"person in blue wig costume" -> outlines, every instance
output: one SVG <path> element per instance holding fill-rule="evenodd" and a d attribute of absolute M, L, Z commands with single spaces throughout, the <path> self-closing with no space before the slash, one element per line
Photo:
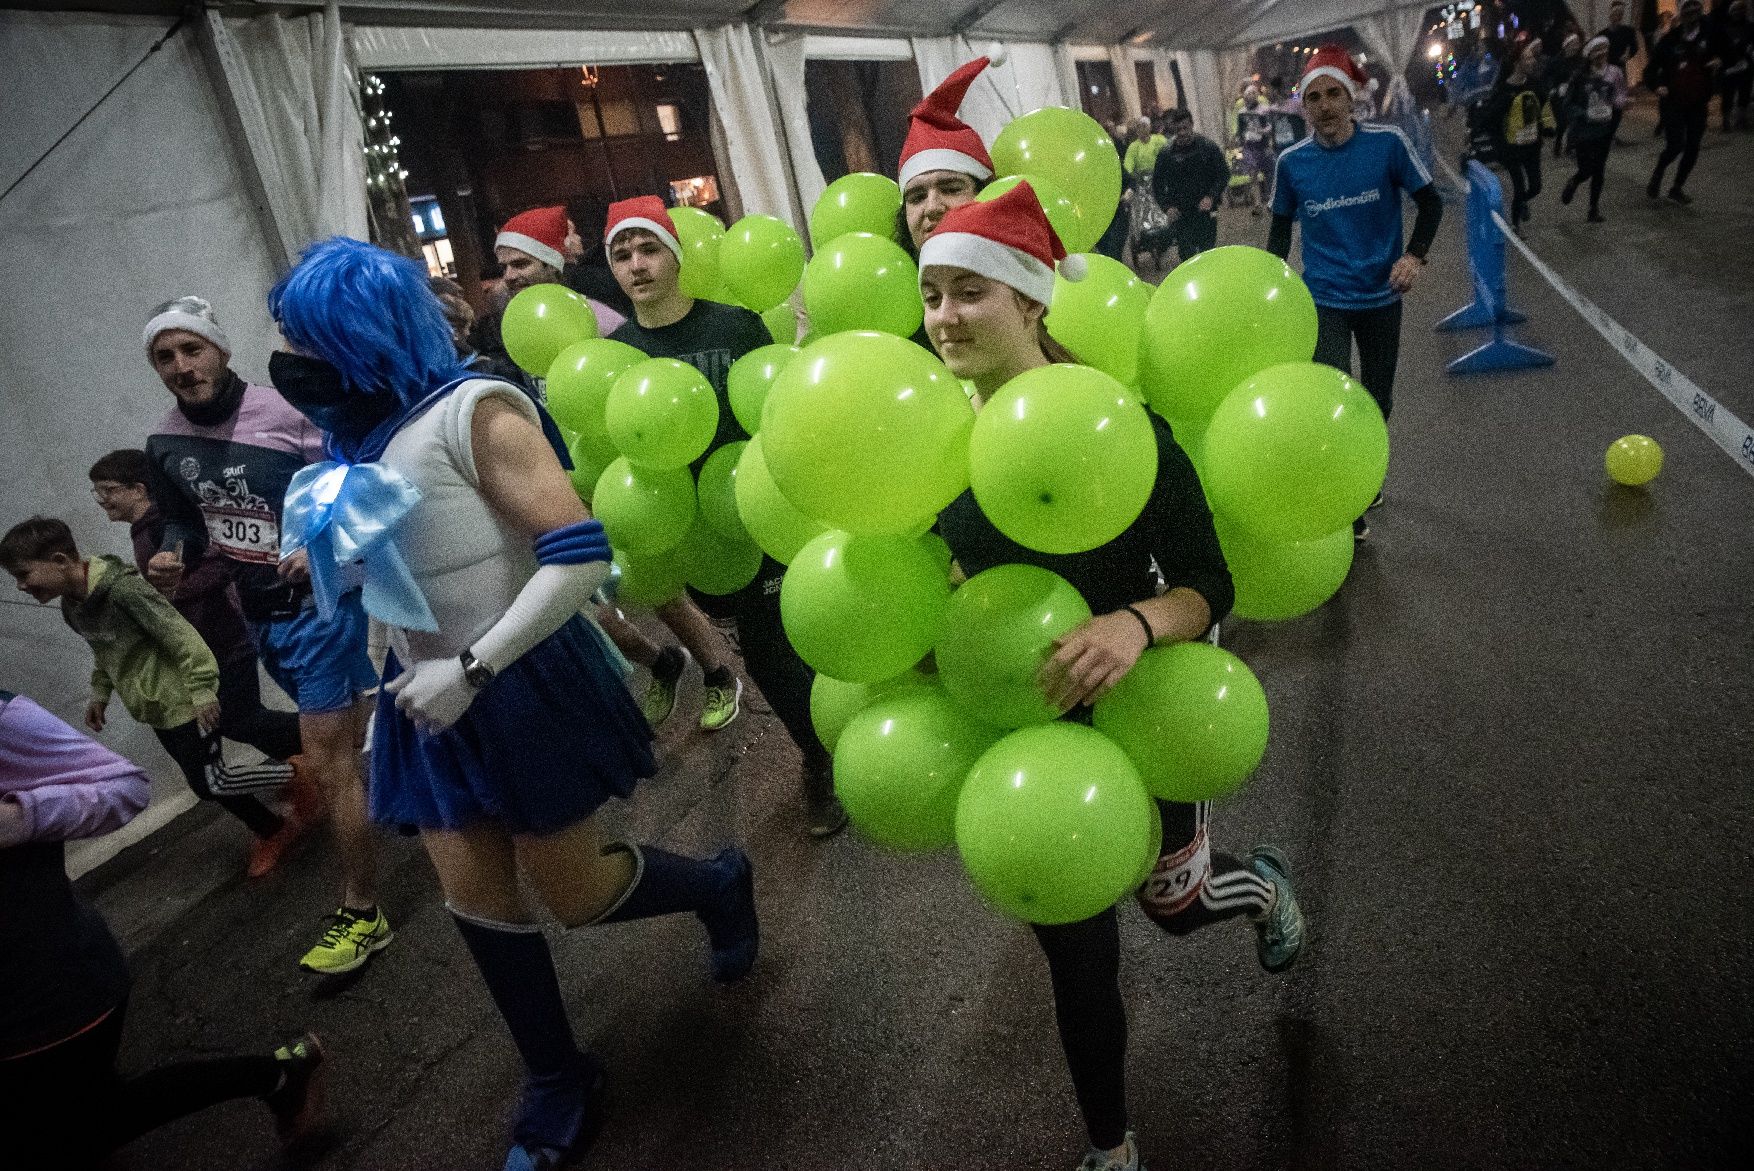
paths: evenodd
<path fill-rule="evenodd" d="M 582 1153 L 600 1122 L 603 1068 L 574 1040 L 546 941 L 520 891 L 520 878 L 561 924 L 573 928 L 687 911 L 699 916 L 709 936 L 713 979 L 735 982 L 751 969 L 759 946 L 751 864 L 737 847 L 704 861 L 605 837 L 591 820 L 596 807 L 654 773 L 650 731 L 613 665 L 605 638 L 581 612 L 609 572 L 610 546 L 570 486 L 541 410 L 523 389 L 461 368 L 441 306 L 415 262 L 357 241 L 337 237 L 314 245 L 270 294 L 270 309 L 291 351 L 274 354 L 270 373 L 284 396 L 326 432 L 335 463 L 315 466 L 288 490 L 292 543 L 308 548 L 320 599 L 363 578 L 365 608 L 387 625 L 390 645 L 373 737 L 371 811 L 378 822 L 418 826 L 456 924 L 525 1063 L 526 1080 L 505 1167 L 510 1171 L 557 1167 Z"/>

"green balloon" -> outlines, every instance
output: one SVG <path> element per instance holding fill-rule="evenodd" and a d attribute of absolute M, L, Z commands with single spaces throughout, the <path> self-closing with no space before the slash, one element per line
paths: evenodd
<path fill-rule="evenodd" d="M 853 717 L 877 699 L 911 687 L 935 686 L 934 681 L 916 670 L 911 669 L 893 678 L 875 683 L 857 683 L 836 679 L 819 673 L 814 676 L 810 698 L 811 720 L 819 740 L 830 753 L 834 751 L 842 732 Z"/>
<path fill-rule="evenodd" d="M 782 303 L 797 286 L 803 272 L 805 260 L 803 244 L 795 230 L 779 219 L 765 215 L 749 215 L 732 225 L 719 245 L 719 267 L 726 284 L 739 303 L 760 314 Z"/>
<path fill-rule="evenodd" d="M 977 195 L 977 201 L 984 202 L 994 199 L 1014 188 L 1020 182 L 1028 182 L 1054 231 L 1068 252 L 1082 252 L 1093 246 L 1107 227 L 1106 221 L 1092 236 L 1088 233 L 1079 208 L 1056 184 L 1043 176 L 1013 174 L 994 180 Z M 1072 241 L 1082 242 L 1075 246 Z"/>
<path fill-rule="evenodd" d="M 1129 387 L 1137 382 L 1141 341 L 1153 288 L 1120 262 L 1095 253 L 1078 256 L 1087 270 L 1081 280 L 1071 281 L 1056 273 L 1052 306 L 1045 319 L 1049 335 L 1085 364 L 1097 368 Z"/>
<path fill-rule="evenodd" d="M 1157 478 L 1157 442 L 1148 413 L 1133 395 L 1109 375 L 1088 366 L 1057 364 L 1031 369 L 1002 385 L 977 416 L 969 446 L 970 482 L 977 504 L 1000 531 L 1024 547 L 1046 553 L 1071 554 L 1098 548 L 1119 536 L 1140 516 Z"/>
<path fill-rule="evenodd" d="M 610 463 L 616 458 L 613 452 L 605 454 L 594 448 L 581 436 L 575 436 L 568 442 L 568 450 L 574 466 L 568 474 L 574 489 L 586 505 L 590 504 L 597 482 Z"/>
<path fill-rule="evenodd" d="M 898 184 L 886 176 L 865 172 L 858 172 L 845 175 L 829 184 L 811 212 L 809 228 L 812 245 L 818 248 L 847 233 L 862 232 L 892 239 L 902 201 L 902 193 Z"/>
<path fill-rule="evenodd" d="M 844 234 L 821 246 L 804 271 L 803 302 L 813 328 L 825 334 L 854 330 L 873 330 L 908 338 L 921 327 L 923 312 L 917 265 L 907 252 L 890 238 L 866 233 Z"/>
<path fill-rule="evenodd" d="M 976 417 L 958 382 L 937 359 L 910 341 L 881 332 L 833 334 L 809 346 L 779 373 L 764 408 L 762 437 L 767 463 L 785 496 L 805 513 L 848 531 L 871 535 L 903 534 L 953 501 L 968 486 L 968 441 Z"/>
<path fill-rule="evenodd" d="M 1230 523 L 1219 520 L 1218 533 L 1236 590 L 1232 613 L 1241 618 L 1264 621 L 1288 620 L 1307 614 L 1328 601 L 1345 581 L 1352 565 L 1356 543 L 1349 525 L 1315 540 L 1285 543 L 1260 541 Z"/>
<path fill-rule="evenodd" d="M 1338 370 L 1310 361 L 1270 367 L 1239 386 L 1215 411 L 1205 435 L 1202 482 L 1214 511 L 1258 539 L 1283 542 L 1319 539 L 1337 531 L 1363 513 L 1382 486 L 1389 458 L 1388 435 L 1380 409 L 1362 386 Z"/>
<path fill-rule="evenodd" d="M 828 526 L 802 513 L 781 493 L 768 468 L 762 448 L 762 437 L 756 434 L 747 444 L 739 461 L 733 484 L 739 515 L 750 537 L 771 557 L 783 564 L 789 564 L 805 544 L 828 530 Z"/>
<path fill-rule="evenodd" d="M 1265 250 L 1244 246 L 1225 246 L 1198 255 L 1177 267 L 1158 287 L 1147 308 L 1140 355 L 1139 381 L 1152 406 L 1165 416 L 1203 427 L 1219 404 L 1240 383 L 1267 367 L 1290 362 L 1307 362 L 1314 353 L 1318 322 L 1313 299 L 1299 276 L 1285 262 Z"/>
<path fill-rule="evenodd" d="M 1101 913 L 1138 885 L 1144 859 L 1151 850 L 1157 813 L 1128 755 L 1101 733 L 1081 725 L 1057 722 L 1009 733 L 976 761 L 963 783 L 955 815 L 955 838 L 964 866 L 976 888 L 998 911 L 1032 923 L 1048 925 L 1076 922 Z"/>
<path fill-rule="evenodd" d="M 732 363 L 727 375 L 726 394 L 735 417 L 746 433 L 753 436 L 760 430 L 762 410 L 773 383 L 782 369 L 801 352 L 797 346 L 777 343 L 750 351 Z"/>
<path fill-rule="evenodd" d="M 502 338 L 508 354 L 520 368 L 536 377 L 545 377 L 562 351 L 575 343 L 598 336 L 597 318 L 585 297 L 560 284 L 540 284 L 523 289 L 511 298 L 501 318 Z"/>
<path fill-rule="evenodd" d="M 672 358 L 650 358 L 630 368 L 617 379 L 608 395 L 605 411 L 606 430 L 619 451 L 635 464 L 658 469 L 684 468 L 706 451 L 717 431 L 720 409 L 717 395 L 705 376 L 689 364 Z"/>
<path fill-rule="evenodd" d="M 1003 129 L 993 143 L 991 154 L 997 172 L 1004 175 L 1041 176 L 1070 198 L 1079 211 L 1083 232 L 1078 239 L 1061 239 L 1068 252 L 1085 252 L 1092 248 L 1111 222 L 1119 203 L 1122 186 L 1121 162 L 1111 137 L 1096 120 L 1082 112 L 1062 107 L 1046 107 L 1016 118 Z"/>
<path fill-rule="evenodd" d="M 718 596 L 730 594 L 742 589 L 755 579 L 763 559 L 761 550 L 746 537 L 732 538 L 724 536 L 698 518 L 696 523 L 671 554 L 682 569 L 687 584 L 706 594 Z"/>
<path fill-rule="evenodd" d="M 724 301 L 725 297 L 718 292 L 722 283 L 719 255 L 722 241 L 727 232 L 723 223 L 709 213 L 695 207 L 679 206 L 670 210 L 671 220 L 676 229 L 680 252 L 679 288 L 687 295 L 699 299 Z"/>
<path fill-rule="evenodd" d="M 696 517 L 694 482 L 686 468 L 660 469 L 631 464 L 625 456 L 612 462 L 600 476 L 592 495 L 593 513 L 602 523 L 614 547 L 636 559 L 655 556 L 673 548 L 686 536 Z"/>
<path fill-rule="evenodd" d="M 734 441 L 714 450 L 702 466 L 697 477 L 697 494 L 699 511 L 704 522 L 721 536 L 730 540 L 747 542 L 751 539 L 741 519 L 735 497 L 735 478 L 738 464 L 744 453 L 747 441 Z"/>
<path fill-rule="evenodd" d="M 616 594 L 618 600 L 631 604 L 654 608 L 661 606 L 683 593 L 684 581 L 681 567 L 673 557 L 667 553 L 645 558 L 631 558 L 617 550 L 613 561 L 619 572 Z"/>
<path fill-rule="evenodd" d="M 816 670 L 850 682 L 872 682 L 892 677 L 919 662 L 933 647 L 950 591 L 930 551 L 916 540 L 892 537 L 858 536 L 835 530 L 820 535 L 800 550 L 784 576 L 779 607 L 786 632 L 800 658 Z"/>
<path fill-rule="evenodd" d="M 940 567 L 947 581 L 950 577 L 955 557 L 946 540 L 937 533 L 928 531 L 920 535 L 918 539 L 927 547 Z"/>
<path fill-rule="evenodd" d="M 1036 566 L 1009 563 L 980 572 L 955 591 L 944 611 L 942 632 L 935 648 L 936 663 L 946 691 L 970 714 L 1004 729 L 1052 721 L 1062 713 L 1046 699 L 1036 679 L 1057 638 L 1091 618 L 1090 608 L 1074 587 L 1058 575 Z"/>
<path fill-rule="evenodd" d="M 953 844 L 958 799 L 963 782 L 975 761 L 998 741 L 1001 732 L 965 716 L 938 685 L 924 684 L 879 697 L 849 720 L 834 749 L 834 788 L 853 825 L 876 844 L 902 851 L 930 851 Z"/>
<path fill-rule="evenodd" d="M 1094 726 L 1122 748 L 1137 766 L 1148 793 L 1167 801 L 1188 802 L 1216 799 L 1234 791 L 1257 769 L 1267 746 L 1269 722 L 1266 696 L 1255 674 L 1236 656 L 1207 642 L 1189 642 L 1148 649 L 1111 692 L 1094 706 Z"/>
<path fill-rule="evenodd" d="M 761 314 L 763 320 L 774 343 L 794 347 L 800 332 L 798 318 L 790 303 L 784 301 Z"/>
<path fill-rule="evenodd" d="M 547 407 L 560 427 L 586 437 L 594 450 L 614 449 L 605 423 L 605 407 L 610 390 L 618 378 L 630 368 L 647 360 L 646 355 L 631 345 L 606 338 L 592 338 L 569 346 L 559 354 L 546 375 Z"/>

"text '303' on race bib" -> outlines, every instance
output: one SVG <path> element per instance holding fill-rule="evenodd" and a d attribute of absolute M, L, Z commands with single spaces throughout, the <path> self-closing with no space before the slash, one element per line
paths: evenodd
<path fill-rule="evenodd" d="M 203 509 L 210 545 L 225 555 L 238 561 L 274 565 L 279 561 L 280 534 L 276 517 L 270 512 L 207 505 Z"/>

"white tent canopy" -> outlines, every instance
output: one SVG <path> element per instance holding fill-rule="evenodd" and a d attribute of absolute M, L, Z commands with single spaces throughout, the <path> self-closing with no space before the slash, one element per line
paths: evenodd
<path fill-rule="evenodd" d="M 65 516 L 84 545 L 101 552 L 126 550 L 124 536 L 88 503 L 85 468 L 108 449 L 137 445 L 169 402 L 144 363 L 136 333 L 152 305 L 191 292 L 213 300 L 234 343 L 239 372 L 261 379 L 275 335 L 264 308 L 265 290 L 306 243 L 334 232 L 363 235 L 367 218 L 354 71 L 700 60 L 706 70 L 723 146 L 720 160 L 737 206 L 801 222 L 823 184 L 809 139 L 802 71 L 806 58 L 914 60 L 924 88 L 995 40 L 1007 42 L 1009 60 L 971 93 L 964 114 L 989 139 L 1011 116 L 1045 104 L 1075 104 L 1078 60 L 1109 61 L 1128 113 L 1139 106 L 1132 64 L 1149 63 L 1166 98 L 1174 58 L 1202 127 L 1215 132 L 1246 61 L 1244 47 L 1351 25 L 1381 54 L 1406 59 L 1425 5 L 1387 0 L 980 0 L 583 0 L 364 0 L 358 3 L 219 3 L 183 18 L 184 0 L 29 0 L 0 14 L 0 264 L 15 274 L 0 331 L 9 362 L 1 393 L 9 425 L 0 441 L 0 524 L 41 511 Z M 12 599 L 0 607 L 0 686 L 30 692 L 66 716 L 83 707 L 85 652 L 55 614 Z"/>

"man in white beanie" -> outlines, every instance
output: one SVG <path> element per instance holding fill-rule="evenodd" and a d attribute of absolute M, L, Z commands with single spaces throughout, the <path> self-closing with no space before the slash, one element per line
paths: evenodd
<path fill-rule="evenodd" d="M 367 625 L 357 592 L 346 597 L 331 621 L 318 615 L 302 556 L 280 563 L 280 528 L 288 483 L 301 468 L 324 459 L 322 434 L 271 387 L 248 384 L 230 368 L 231 346 L 207 301 L 191 295 L 155 308 L 142 333 L 147 360 L 176 401 L 147 440 L 151 495 L 165 522 L 164 547 L 147 561 L 147 576 L 160 590 L 173 591 L 182 577 L 185 557 L 195 552 L 227 558 L 262 666 L 298 705 L 305 771 L 314 778 L 330 809 L 345 880 L 340 906 L 317 944 L 300 961 L 305 970 L 327 975 L 354 971 L 390 942 L 393 933 L 376 900 L 376 846 L 366 809 L 359 759 L 370 702 L 360 698 L 377 684 L 367 653 Z"/>

